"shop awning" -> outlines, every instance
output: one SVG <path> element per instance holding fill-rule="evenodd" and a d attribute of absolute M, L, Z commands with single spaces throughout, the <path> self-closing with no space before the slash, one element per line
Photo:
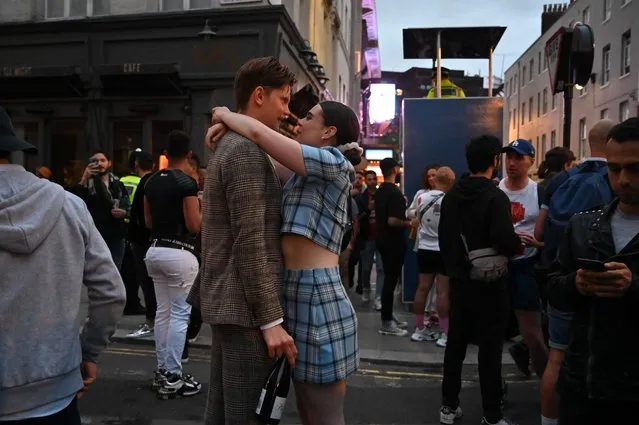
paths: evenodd
<path fill-rule="evenodd" d="M 47 66 L 43 67 L 21 66 L 5 66 L 0 68 L 0 99 L 39 98 L 74 98 L 86 96 L 85 82 L 81 78 L 81 68 L 77 66 Z"/>
<path fill-rule="evenodd" d="M 436 28 L 413 28 L 403 29 L 403 50 L 405 59 L 437 59 L 437 34 L 441 32 L 442 59 L 489 59 L 491 52 L 496 48 L 507 27 L 496 26 L 494 27 L 458 27 Z"/>
<path fill-rule="evenodd" d="M 135 63 L 125 63 L 121 64 L 107 64 L 93 67 L 93 71 L 99 75 L 103 86 L 102 92 L 105 96 L 122 97 L 180 96 L 184 95 L 179 74 L 179 64 L 175 63 L 161 64 Z"/>

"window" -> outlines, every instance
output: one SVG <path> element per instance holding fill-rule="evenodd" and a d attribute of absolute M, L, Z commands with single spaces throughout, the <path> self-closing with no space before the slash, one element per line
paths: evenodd
<path fill-rule="evenodd" d="M 609 110 L 607 109 L 602 109 L 600 112 L 600 119 L 608 119 L 609 117 Z"/>
<path fill-rule="evenodd" d="M 586 143 L 587 133 L 586 118 L 583 118 L 579 120 L 579 158 L 584 158 L 586 155 Z"/>
<path fill-rule="evenodd" d="M 531 81 L 533 80 L 534 66 L 534 58 L 532 59 L 530 59 L 529 70 L 529 81 Z"/>
<path fill-rule="evenodd" d="M 556 132 L 557 131 L 553 130 L 551 132 L 551 138 L 550 142 L 551 144 L 551 149 L 556 147 Z"/>
<path fill-rule="evenodd" d="M 544 53 L 543 55 L 543 71 L 546 71 L 548 67 L 547 57 Z"/>
<path fill-rule="evenodd" d="M 553 94 L 551 98 L 551 110 L 553 110 L 553 111 L 557 109 L 557 95 L 555 94 Z"/>
<path fill-rule="evenodd" d="M 583 10 L 582 15 L 582 21 L 580 21 L 584 24 L 589 24 L 590 22 L 590 9 L 591 8 L 587 7 Z"/>
<path fill-rule="evenodd" d="M 622 76 L 630 73 L 631 57 L 631 33 L 632 32 L 628 31 L 622 35 L 621 56 L 621 74 Z"/>
<path fill-rule="evenodd" d="M 546 147 L 547 139 L 546 134 L 543 134 L 541 138 L 541 150 L 540 155 L 541 153 L 541 158 L 544 158 L 547 151 L 547 145 Z"/>
<path fill-rule="evenodd" d="M 529 103 L 528 118 L 529 122 L 531 122 L 533 117 L 533 97 L 530 97 L 529 99 Z"/>
<path fill-rule="evenodd" d="M 542 73 L 541 72 L 542 58 L 542 53 L 541 50 L 538 54 L 538 74 Z"/>
<path fill-rule="evenodd" d="M 526 104 L 527 103 L 523 102 L 521 108 L 521 123 L 522 125 L 525 123 L 526 109 Z"/>
<path fill-rule="evenodd" d="M 610 81 L 610 44 L 604 46 L 602 52 L 602 77 L 601 81 L 602 85 L 607 85 Z"/>
<path fill-rule="evenodd" d="M 523 70 L 521 76 L 521 87 L 524 87 L 525 85 L 525 78 L 527 69 L 525 65 L 523 68 Z"/>
<path fill-rule="evenodd" d="M 517 112 L 517 108 L 514 108 L 513 113 L 513 129 L 515 129 L 517 125 L 517 116 L 518 118 Z"/>
<path fill-rule="evenodd" d="M 580 89 L 579 90 L 579 95 L 582 96 L 586 95 L 587 93 L 587 84 L 583 86 L 579 86 L 582 88 Z"/>
<path fill-rule="evenodd" d="M 542 100 L 543 104 L 542 109 L 542 113 L 545 115 L 548 111 L 548 89 L 544 87 Z"/>
<path fill-rule="evenodd" d="M 539 145 L 540 147 L 540 137 L 538 136 L 536 137 L 535 150 L 535 159 L 536 161 L 539 157 L 540 153 Z M 530 142 L 532 143 L 532 139 Z"/>
<path fill-rule="evenodd" d="M 108 15 L 111 13 L 111 0 L 93 0 L 92 3 L 89 0 L 89 5 L 91 5 L 91 11 L 86 14 L 93 16 Z"/>
<path fill-rule="evenodd" d="M 195 9 L 212 8 L 212 0 L 160 0 L 160 10 L 165 11 L 177 11 L 184 10 Z"/>
<path fill-rule="evenodd" d="M 612 0 L 603 0 L 603 22 L 608 21 L 611 17 L 611 12 Z"/>
<path fill-rule="evenodd" d="M 622 122 L 630 118 L 630 106 L 628 101 L 625 101 L 620 103 L 619 108 L 619 121 Z"/>
<path fill-rule="evenodd" d="M 541 113 L 541 94 L 542 93 L 538 92 L 537 97 L 537 117 L 540 117 Z"/>
<path fill-rule="evenodd" d="M 83 17 L 87 16 L 87 0 L 45 0 L 45 17 L 48 19 L 66 18 L 75 17 Z"/>

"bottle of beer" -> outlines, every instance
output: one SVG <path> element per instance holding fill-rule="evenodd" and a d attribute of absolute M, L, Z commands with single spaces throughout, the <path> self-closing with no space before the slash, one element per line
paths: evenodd
<path fill-rule="evenodd" d="M 271 368 L 264 384 L 256 410 L 256 415 L 260 422 L 267 425 L 275 425 L 279 424 L 285 407 L 290 385 L 290 367 L 285 356 L 281 356 Z"/>

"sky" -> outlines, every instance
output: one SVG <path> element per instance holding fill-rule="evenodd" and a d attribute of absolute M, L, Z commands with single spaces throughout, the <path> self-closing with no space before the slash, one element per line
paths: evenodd
<path fill-rule="evenodd" d="M 563 2 L 560 0 L 399 0 L 376 0 L 379 42 L 381 58 L 382 71 L 404 71 L 414 66 L 427 68 L 432 66 L 432 60 L 403 60 L 402 29 L 411 28 L 477 26 L 504 26 L 508 27 L 494 53 L 493 69 L 495 76 L 502 77 L 503 73 L 541 34 L 541 16 L 544 4 Z M 442 60 L 442 65 L 451 69 L 461 69 L 472 75 L 479 73 L 483 76 L 488 76 L 488 60 Z"/>

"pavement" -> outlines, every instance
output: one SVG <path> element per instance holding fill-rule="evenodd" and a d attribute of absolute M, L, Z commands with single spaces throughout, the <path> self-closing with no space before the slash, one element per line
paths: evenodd
<path fill-rule="evenodd" d="M 364 304 L 354 290 L 349 290 L 349 294 L 358 316 L 358 336 L 361 361 L 379 364 L 388 364 L 421 367 L 440 367 L 443 363 L 445 349 L 436 346 L 434 342 L 414 342 L 409 339 L 414 327 L 414 316 L 406 310 L 405 306 L 398 301 L 395 306 L 395 311 L 398 316 L 409 323 L 408 335 L 404 337 L 386 336 L 378 333 L 381 322 L 380 313 L 375 311 L 370 304 Z M 112 339 L 115 343 L 136 344 L 154 346 L 154 340 L 152 336 L 144 338 L 132 339 L 127 337 L 127 334 L 136 329 L 144 322 L 144 316 L 123 316 Z M 205 325 L 192 348 L 211 349 L 211 332 L 209 327 Z M 477 347 L 472 345 L 467 348 L 466 364 L 477 365 Z M 510 343 L 506 343 L 504 347 L 503 363 L 507 365 L 515 364 L 506 350 Z"/>
<path fill-rule="evenodd" d="M 163 401 L 157 400 L 150 388 L 152 374 L 155 364 L 155 355 L 153 347 L 119 343 L 110 346 L 100 359 L 97 380 L 79 403 L 83 425 L 199 425 L 203 423 L 209 379 L 209 349 L 193 349 L 190 354 L 190 361 L 185 367 L 186 372 L 191 373 L 202 385 L 202 392 L 194 397 Z M 441 372 L 421 367 L 412 367 L 362 362 L 360 370 L 349 378 L 345 407 L 346 425 L 439 425 L 438 414 L 441 401 Z M 512 366 L 504 366 L 503 373 L 509 385 L 508 402 L 504 414 L 519 425 L 538 425 L 540 420 L 539 405 L 539 388 L 537 379 L 522 379 Z M 461 395 L 461 406 L 464 411 L 464 418 L 458 424 L 479 424 L 482 418 L 480 393 L 476 365 L 465 365 Z M 289 394 L 281 425 L 300 425 L 293 387 Z"/>

